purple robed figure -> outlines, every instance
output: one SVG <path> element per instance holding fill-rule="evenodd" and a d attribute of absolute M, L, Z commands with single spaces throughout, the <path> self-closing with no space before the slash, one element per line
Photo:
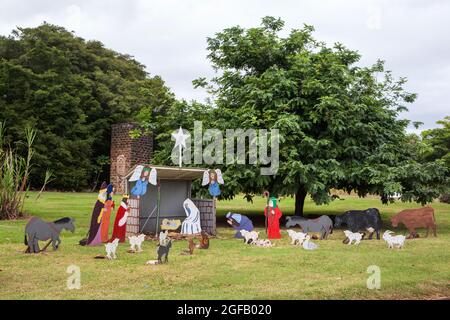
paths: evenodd
<path fill-rule="evenodd" d="M 243 238 L 242 234 L 241 234 L 240 230 L 253 231 L 254 228 L 252 222 L 249 218 L 244 215 L 229 212 L 226 216 L 227 220 L 228 223 L 233 227 L 236 232 L 234 236 L 236 238 Z"/>

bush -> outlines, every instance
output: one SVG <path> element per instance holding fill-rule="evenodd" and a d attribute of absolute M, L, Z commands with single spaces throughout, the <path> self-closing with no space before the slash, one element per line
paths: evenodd
<path fill-rule="evenodd" d="M 30 167 L 33 154 L 32 146 L 35 136 L 35 131 L 29 128 L 26 129 L 27 145 L 28 152 L 26 158 L 21 157 L 16 154 L 13 149 L 4 147 L 3 140 L 5 127 L 3 122 L 0 122 L 0 219 L 15 219 L 23 215 L 22 211 L 26 193 Z"/>
<path fill-rule="evenodd" d="M 439 198 L 440 202 L 441 202 L 445 203 L 450 204 L 450 193 L 446 193 L 442 194 Z"/>

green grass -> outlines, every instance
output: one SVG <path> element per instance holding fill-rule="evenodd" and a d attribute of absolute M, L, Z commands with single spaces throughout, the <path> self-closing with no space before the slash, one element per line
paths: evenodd
<path fill-rule="evenodd" d="M 35 201 L 36 194 L 31 194 L 25 205 L 28 214 L 39 216 L 49 221 L 65 216 L 76 217 L 76 233 L 63 232 L 60 250 L 36 255 L 24 254 L 23 236 L 26 220 L 12 221 L 0 221 L 0 299 L 247 299 L 378 299 L 437 298 L 450 296 L 450 205 L 436 202 L 431 205 L 435 208 L 439 237 L 421 238 L 407 241 L 403 251 L 388 250 L 383 240 L 363 241 L 360 246 L 347 246 L 342 243 L 344 237 L 341 230 L 335 230 L 328 241 L 315 241 L 320 247 L 315 251 L 305 251 L 297 247 L 290 246 L 286 231 L 273 248 L 259 248 L 248 246 L 233 238 L 233 229 L 224 227 L 218 229 L 218 237 L 211 240 L 210 250 L 196 250 L 193 256 L 184 256 L 179 253 L 188 246 L 185 241 L 175 241 L 167 265 L 147 266 L 145 261 L 156 258 L 156 242 L 144 242 L 142 254 L 128 254 L 128 244 L 119 245 L 117 261 L 93 260 L 94 255 L 104 254 L 104 247 L 81 247 L 76 243 L 86 234 L 96 194 L 70 193 L 44 193 L 40 201 Z M 387 206 L 382 205 L 378 199 L 372 198 L 361 199 L 348 196 L 343 200 L 337 200 L 327 206 L 316 206 L 308 199 L 304 211 L 309 214 L 338 214 L 350 209 L 380 208 L 386 226 L 390 215 L 404 208 L 418 207 L 412 203 L 397 203 Z M 218 219 L 223 221 L 223 215 L 229 211 L 238 212 L 252 216 L 261 215 L 266 201 L 262 198 L 257 198 L 252 205 L 239 197 L 235 200 L 218 202 Z M 73 264 L 81 268 L 81 290 L 70 290 L 66 289 L 67 267 Z M 369 275 L 366 271 L 369 265 L 378 265 L 381 270 L 381 290 L 368 290 L 365 283 Z M 293 200 L 288 198 L 281 201 L 280 206 L 284 214 L 293 214 Z M 423 237 L 424 231 L 418 230 Z"/>

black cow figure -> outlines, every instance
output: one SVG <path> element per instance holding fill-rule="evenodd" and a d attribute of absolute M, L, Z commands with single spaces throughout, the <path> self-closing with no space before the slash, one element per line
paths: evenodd
<path fill-rule="evenodd" d="M 353 232 L 366 231 L 372 227 L 376 233 L 378 241 L 380 238 L 380 233 L 382 226 L 382 222 L 379 210 L 375 208 L 370 208 L 366 210 L 353 210 L 347 211 L 341 215 L 337 215 L 335 219 L 335 223 L 334 227 L 338 229 L 341 225 L 345 224 L 350 231 Z M 369 239 L 372 239 L 373 233 L 374 232 L 370 232 Z"/>

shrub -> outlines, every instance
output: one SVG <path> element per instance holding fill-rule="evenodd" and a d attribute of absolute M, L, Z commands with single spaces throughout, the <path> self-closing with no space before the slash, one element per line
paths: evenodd
<path fill-rule="evenodd" d="M 0 219 L 15 219 L 23 215 L 23 206 L 26 195 L 27 185 L 33 153 L 32 145 L 36 134 L 35 130 L 28 128 L 26 129 L 27 147 L 27 156 L 26 158 L 18 156 L 13 149 L 4 145 L 3 141 L 5 126 L 3 122 L 0 122 Z"/>

